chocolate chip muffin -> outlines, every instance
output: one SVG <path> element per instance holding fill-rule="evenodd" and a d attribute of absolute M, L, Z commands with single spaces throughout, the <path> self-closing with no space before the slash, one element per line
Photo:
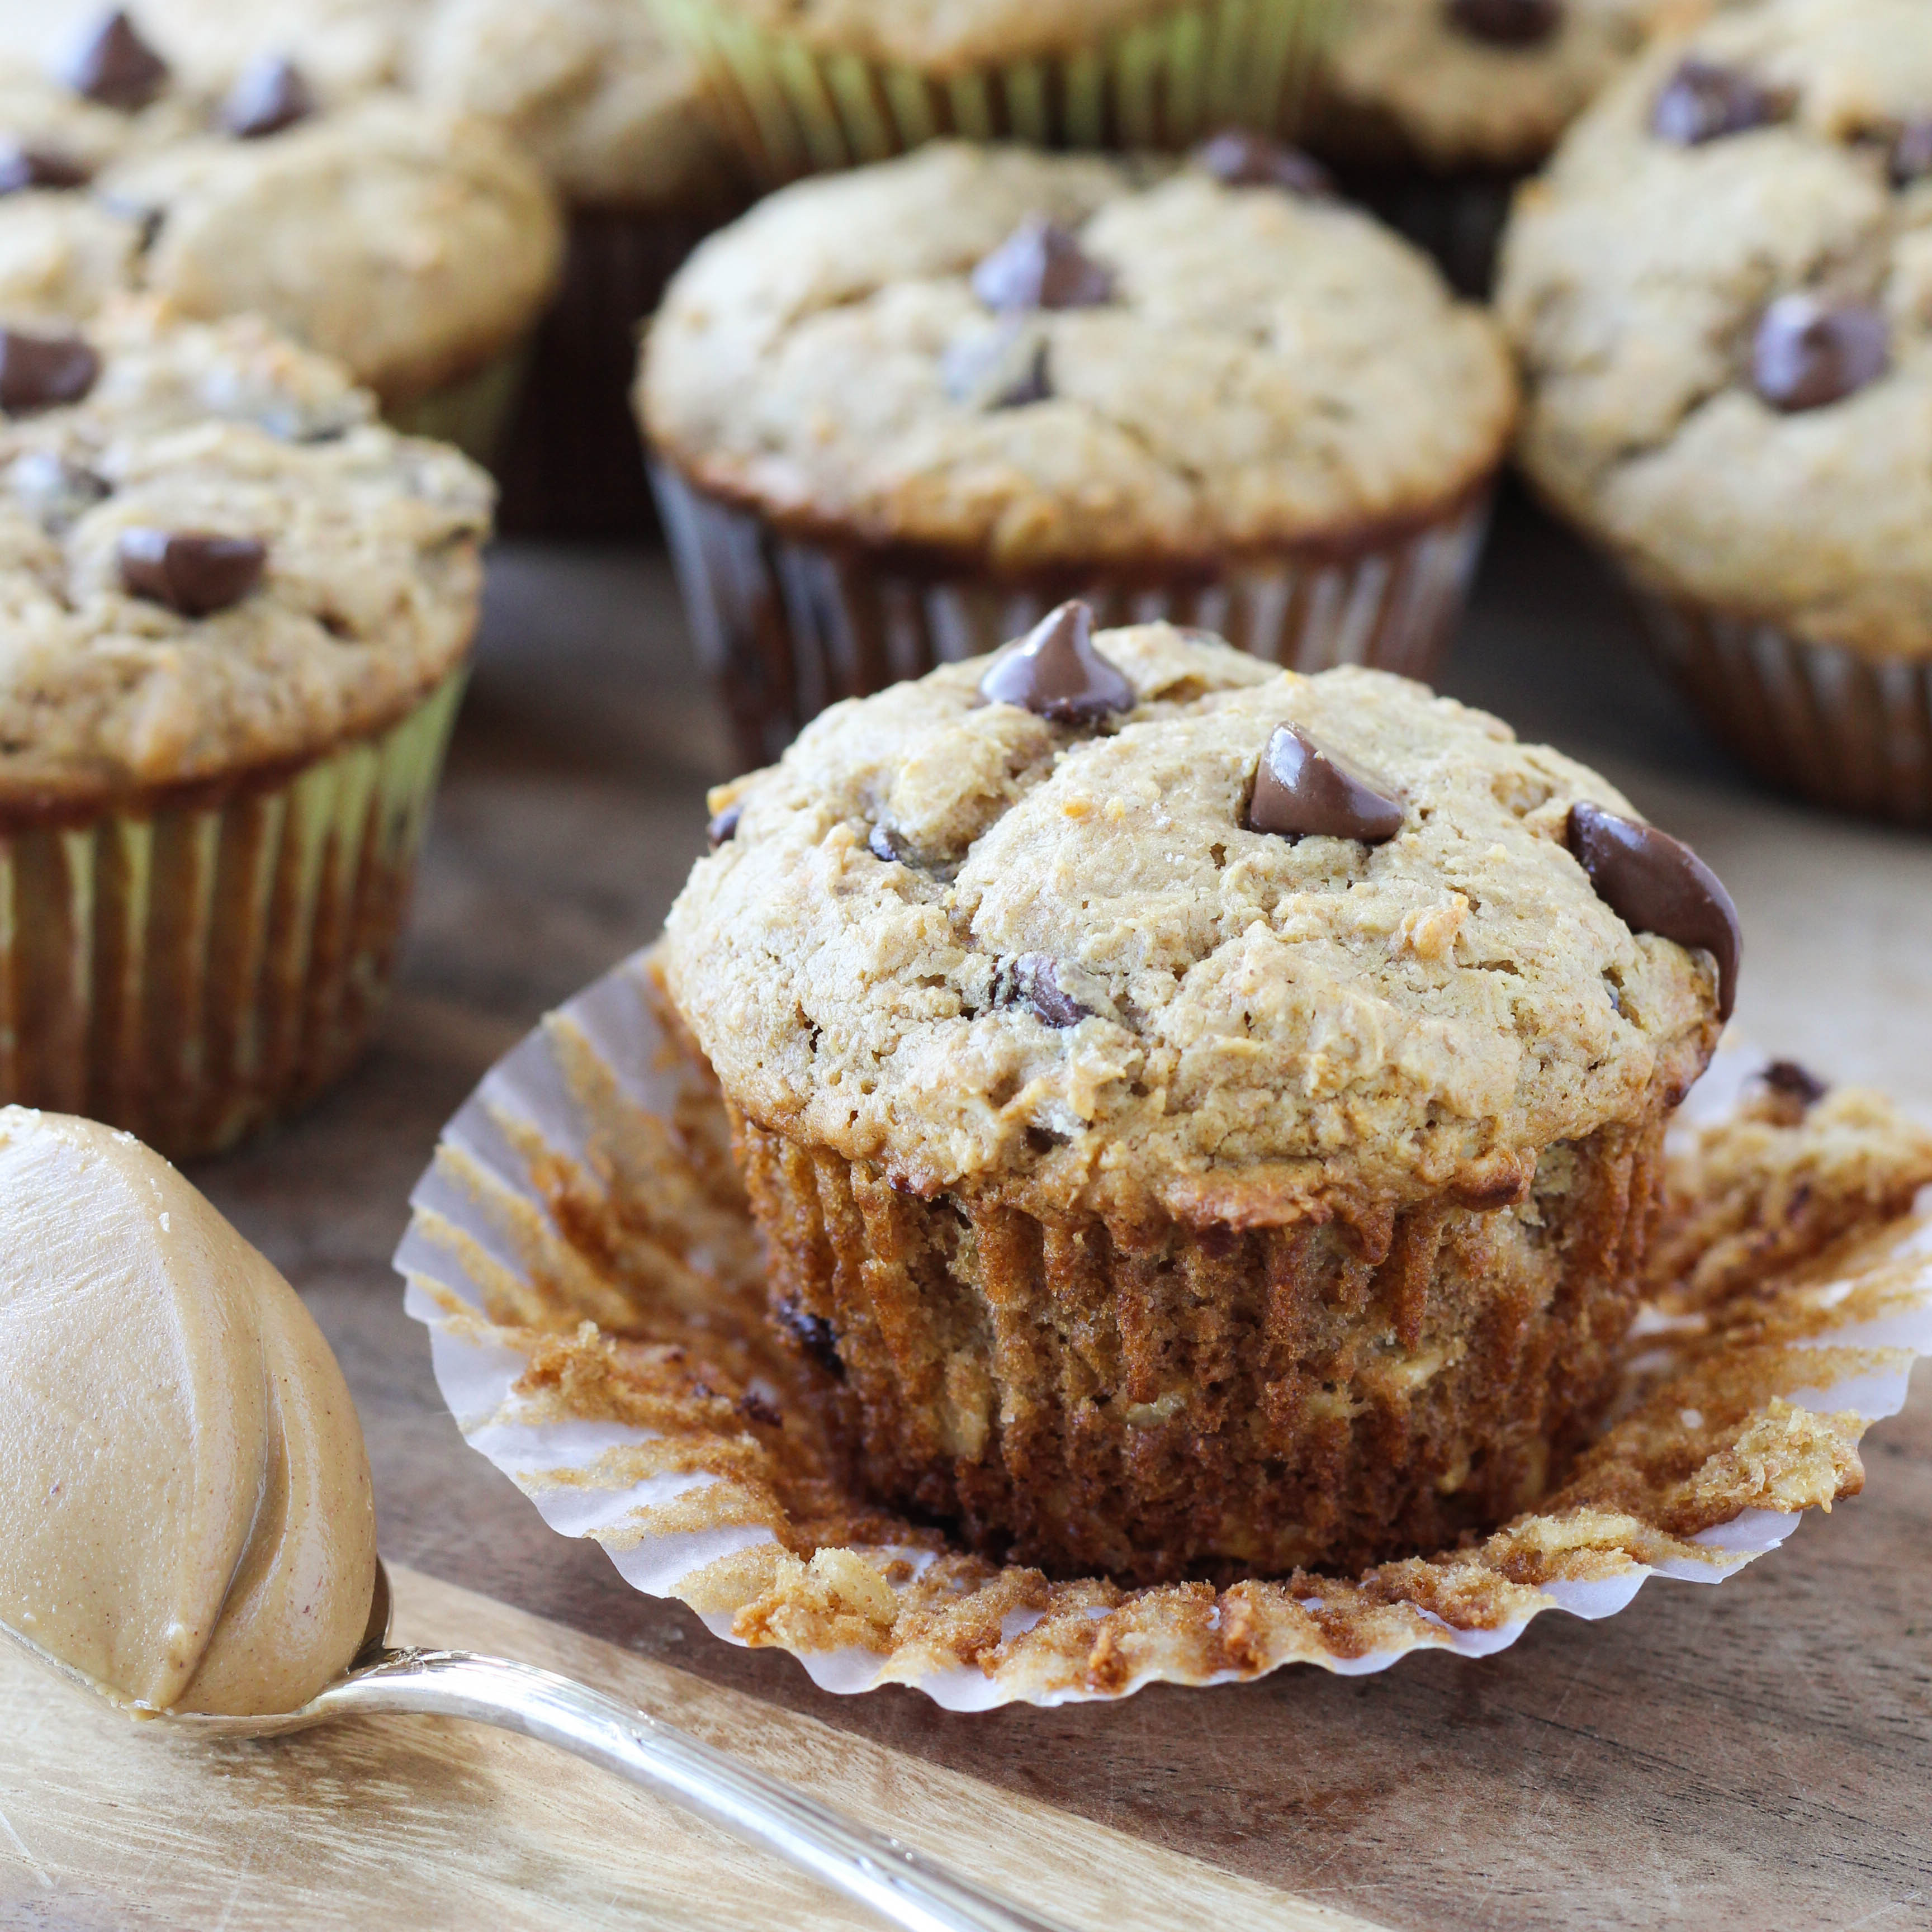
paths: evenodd
<path fill-rule="evenodd" d="M 1053 1570 L 1154 1580 L 1355 1564 L 1448 1544 L 1533 1502 L 1608 1400 L 1657 1192 L 1664 1122 L 1712 1050 L 1738 967 L 1736 914 L 1710 872 L 1586 769 L 1408 681 L 1353 667 L 1305 678 L 1160 623 L 1095 634 L 1073 603 L 1005 651 L 834 709 L 776 766 L 714 794 L 714 840 L 669 917 L 668 983 L 721 1082 L 770 1264 L 775 1318 L 813 1359 L 860 1479 L 877 1493 Z"/>
<path fill-rule="evenodd" d="M 747 762 L 762 761 L 826 703 L 995 646 L 1067 595 L 1082 596 L 1108 619 L 1159 616 L 1212 626 L 1247 650 L 1304 668 L 1354 661 L 1426 674 L 1458 613 L 1515 406 L 1509 359 L 1486 316 L 1453 301 L 1425 257 L 1324 192 L 1319 170 L 1292 151 L 1230 135 L 1181 166 L 936 143 L 912 157 L 787 189 L 705 244 L 676 280 L 647 339 L 638 399 L 693 626 L 732 706 Z"/>
<path fill-rule="evenodd" d="M 354 95 L 332 106 L 294 60 L 264 50 L 219 95 L 199 93 L 124 12 L 99 20 L 44 72 L 14 62 L 0 70 L 0 153 L 14 155 L 12 170 L 0 169 L 0 315 L 85 320 L 111 289 L 166 295 L 186 316 L 260 312 L 308 345 L 341 358 L 398 418 L 484 443 L 512 398 L 520 351 L 553 286 L 560 256 L 560 225 L 548 184 L 504 134 L 484 122 L 448 115 L 394 93 Z"/>
<path fill-rule="evenodd" d="M 1725 742 L 1766 778 L 1826 802 L 1923 821 L 1932 818 L 1932 16 L 1909 0 L 1774 0 L 1718 20 L 1687 45 L 1649 58 L 1576 126 L 1546 177 L 1524 194 L 1509 237 L 1499 303 L 1531 389 L 1520 454 L 1543 493 L 1622 561 L 1642 592 L 1664 659 Z"/>
<path fill-rule="evenodd" d="M 9 613 L 0 684 L 0 1100 L 85 1114 L 130 1129 L 178 1154 L 208 1150 L 309 1097 L 353 1058 L 379 1005 L 477 610 L 491 493 L 486 478 L 453 449 L 404 438 L 374 422 L 374 400 L 337 364 L 298 349 L 254 317 L 196 326 L 149 302 L 112 304 L 84 329 L 64 334 L 0 328 L 0 590 Z"/>

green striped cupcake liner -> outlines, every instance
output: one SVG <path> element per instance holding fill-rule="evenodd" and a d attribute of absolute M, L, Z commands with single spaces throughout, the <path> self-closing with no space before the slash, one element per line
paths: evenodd
<path fill-rule="evenodd" d="M 534 338 L 525 340 L 469 374 L 385 410 L 390 426 L 404 434 L 452 444 L 478 464 L 494 470 L 501 456 L 529 369 L 534 345 Z"/>
<path fill-rule="evenodd" d="M 890 157 L 942 136 L 1083 148 L 1180 148 L 1227 125 L 1288 134 L 1295 130 L 1334 0 L 1178 0 L 1144 22 L 1120 30 L 1077 52 L 940 74 L 814 50 L 800 39 L 766 31 L 718 0 L 656 0 L 663 23 L 698 61 L 716 118 L 760 180 L 770 184 Z"/>
<path fill-rule="evenodd" d="M 132 1131 L 176 1160 L 212 1152 L 309 1100 L 347 1069 L 366 1042 L 386 992 L 425 821 L 464 679 L 456 671 L 398 721 L 306 762 L 173 793 L 83 823 L 0 814 L 0 1101 L 84 1114 Z"/>

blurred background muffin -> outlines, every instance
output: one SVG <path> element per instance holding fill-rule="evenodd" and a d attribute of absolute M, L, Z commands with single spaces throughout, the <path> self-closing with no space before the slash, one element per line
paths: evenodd
<path fill-rule="evenodd" d="M 1768 0 L 1716 20 L 1681 50 L 1661 50 L 1612 90 L 1568 136 L 1547 176 L 1524 192 L 1506 243 L 1499 304 L 1521 357 L 1529 392 L 1520 458 L 1542 494 L 1620 561 L 1643 595 L 1658 652 L 1715 733 L 1765 779 L 1823 802 L 1924 822 L 1932 816 L 1932 13 L 1912 0 Z"/>
<path fill-rule="evenodd" d="M 1304 668 L 1354 661 L 1427 676 L 1460 605 L 1516 406 L 1508 354 L 1486 315 L 1452 299 L 1428 260 L 1366 217 L 1325 195 L 1306 159 L 1251 137 L 1230 137 L 1184 167 L 952 143 L 783 190 L 704 244 L 676 279 L 646 340 L 638 406 L 656 458 L 663 512 L 695 637 L 719 675 L 746 764 L 763 763 L 826 703 L 991 649 L 1068 596 L 1086 598 L 1108 622 L 1159 615 L 1210 627 L 1257 654 Z"/>

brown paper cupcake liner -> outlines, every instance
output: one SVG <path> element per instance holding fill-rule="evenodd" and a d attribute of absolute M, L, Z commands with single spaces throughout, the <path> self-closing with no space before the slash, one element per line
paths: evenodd
<path fill-rule="evenodd" d="M 1640 590 L 1647 637 L 1654 655 L 1724 746 L 1766 784 L 1822 806 L 1913 825 L 1932 823 L 1932 660 L 1870 658 L 1845 648 L 1810 642 L 1768 622 L 1736 618 Z"/>
<path fill-rule="evenodd" d="M 470 1443 L 520 1485 L 554 1530 L 600 1543 L 634 1588 L 682 1600 L 728 1641 L 789 1651 L 822 1688 L 847 1693 L 910 1684 L 950 1710 L 1120 1697 L 1155 1681 L 1196 1686 L 1246 1681 L 1296 1661 L 1350 1674 L 1381 1670 L 1418 1648 L 1481 1657 L 1504 1648 L 1546 1610 L 1597 1618 L 1621 1610 L 1652 1576 L 1717 1582 L 1863 1483 L 1856 1445 L 1868 1423 L 1900 1407 L 1914 1355 L 1932 1352 L 1932 1195 L 1906 1210 L 1928 1164 L 1918 1143 L 1876 1184 L 1834 1183 L 1829 1161 L 1700 1165 L 1695 1142 L 1667 1152 L 1670 1275 L 1647 1280 L 1646 1302 L 1621 1344 L 1618 1404 L 1551 1492 L 1487 1537 L 1377 1567 L 1127 1588 L 1100 1574 L 1066 1581 L 973 1553 L 942 1530 L 875 1504 L 854 1486 L 793 1355 L 770 1340 L 760 1248 L 735 1170 L 717 1088 L 670 1016 L 645 953 L 581 994 L 503 1060 L 446 1130 L 398 1256 L 410 1312 L 429 1327 L 438 1385 Z M 1722 1053 L 1679 1118 L 1724 1120 L 1762 1063 L 1748 1053 Z M 1834 1145 L 1846 1122 L 1834 1118 L 1817 1143 Z"/>
<path fill-rule="evenodd" d="M 1180 148 L 1217 128 L 1234 124 L 1288 134 L 1294 131 L 1334 0 L 1181 0 L 1076 52 L 935 74 L 814 50 L 802 39 L 766 31 L 714 0 L 657 0 L 660 16 L 697 59 L 716 122 L 758 178 L 768 184 L 882 159 L 946 134 L 979 141 L 1012 139 L 1041 147 Z"/>
<path fill-rule="evenodd" d="M 87 1115 L 129 1130 L 176 1160 L 212 1152 L 310 1099 L 346 1069 L 364 1046 L 386 990 L 424 824 L 463 680 L 454 673 L 399 720 L 300 764 L 162 795 L 86 819 L 0 819 L 0 1101 Z"/>
<path fill-rule="evenodd" d="M 1163 620 L 1210 630 L 1256 655 L 1303 672 L 1359 663 L 1430 682 L 1460 616 L 1487 526 L 1489 491 L 1464 496 L 1432 520 L 1348 549 L 1249 553 L 1181 581 L 1150 581 L 1113 571 L 1069 569 L 1006 582 L 856 542 L 842 545 L 783 532 L 759 514 L 696 488 L 664 463 L 654 463 L 651 476 L 695 645 L 730 718 L 741 761 L 748 769 L 772 761 L 803 724 L 829 705 L 1000 647 L 1068 596 L 1088 601 L 1102 626 Z"/>

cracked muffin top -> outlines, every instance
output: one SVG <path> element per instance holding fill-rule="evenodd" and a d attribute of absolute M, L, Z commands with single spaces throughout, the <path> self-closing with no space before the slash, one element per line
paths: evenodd
<path fill-rule="evenodd" d="M 1434 518 L 1493 473 L 1510 430 L 1516 398 L 1506 352 L 1486 314 L 1453 300 L 1429 261 L 1364 215 L 1322 195 L 1256 180 L 1266 158 L 1251 154 L 1227 172 L 941 142 L 903 159 L 794 185 L 704 244 L 674 281 L 647 341 L 639 405 L 652 442 L 692 481 L 791 525 L 930 548 L 999 572 L 1097 561 L 1158 567 L 1298 543 L 1348 544 L 1389 524 Z"/>
<path fill-rule="evenodd" d="M 1325 144 L 1367 159 L 1416 159 L 1430 169 L 1520 168 L 1541 160 L 1570 122 L 1657 32 L 1689 22 L 1708 9 L 1709 0 L 1352 0 L 1342 11 L 1322 60 Z"/>
<path fill-rule="evenodd" d="M 400 436 L 374 422 L 374 400 L 334 364 L 298 349 L 253 317 L 209 326 L 172 321 L 160 304 L 129 302 L 64 338 L 0 329 L 0 805 L 9 815 L 60 809 L 307 754 L 399 715 L 463 658 L 476 622 L 492 489 L 484 474 L 452 449 Z"/>
<path fill-rule="evenodd" d="M 1572 129 L 1546 177 L 1522 191 L 1504 248 L 1498 304 L 1526 370 L 1528 400 L 1520 453 L 1540 487 L 1660 591 L 1870 654 L 1932 657 L 1932 13 L 1916 0 L 1770 0 L 1718 19 L 1687 44 L 1648 56 Z"/>
<path fill-rule="evenodd" d="M 734 1104 L 763 1125 L 884 1165 L 897 1182 L 922 1192 L 975 1183 L 1082 1210 L 1253 1225 L 1358 1214 L 1445 1190 L 1475 1205 L 1515 1198 L 1546 1148 L 1646 1114 L 1700 1072 L 1718 1030 L 1712 957 L 1626 925 L 1565 844 L 1574 802 L 1629 810 L 1604 779 L 1552 750 L 1519 743 L 1498 721 L 1388 674 L 1349 668 L 1308 677 L 1277 670 L 1195 634 L 1157 625 L 1099 633 L 1090 646 L 1121 688 L 1106 713 L 986 699 L 1024 651 L 956 665 L 826 712 L 776 765 L 714 794 L 716 851 L 698 863 L 668 919 L 668 986 Z M 1288 723 L 1378 803 L 1340 832 L 1288 836 L 1262 770 Z"/>

